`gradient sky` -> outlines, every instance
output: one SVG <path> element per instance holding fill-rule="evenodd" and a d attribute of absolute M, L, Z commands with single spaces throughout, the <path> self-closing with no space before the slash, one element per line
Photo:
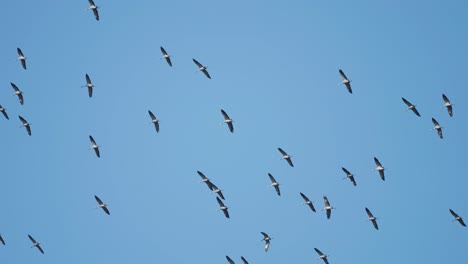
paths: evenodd
<path fill-rule="evenodd" d="M 86 0 L 4 1 L 0 13 L 2 40 L 0 44 L 0 104 L 6 108 L 11 120 L 0 117 L 2 136 L 0 156 L 0 232 L 8 244 L 0 247 L 0 263 L 226 263 L 225 254 L 241 264 L 241 254 L 251 263 L 320 263 L 314 247 L 330 255 L 329 263 L 464 263 L 468 230 L 452 220 L 449 207 L 468 219 L 467 180 L 463 167 L 468 155 L 467 91 L 465 82 L 468 40 L 467 1 L 365 1 L 244 1 L 122 1 L 96 0 L 102 20 L 96 22 Z M 223 190 L 232 219 L 225 219 L 213 195 L 201 181 L 196 171 L 200 170 Z M 314 213 L 302 204 L 299 192 L 305 193 L 321 210 L 325 194 L 335 208 L 329 221 L 322 210 Z M 387 169 L 385 182 L 373 171 L 375 155 Z M 196 72 L 192 57 L 207 65 L 211 80 Z M 353 95 L 347 92 L 337 71 L 341 68 L 352 81 Z M 230 134 L 219 110 L 224 109 L 234 120 L 235 133 Z M 418 106 L 422 118 L 406 111 L 401 96 Z M 452 119 L 443 108 L 442 92 L 455 104 Z M 109 204 L 110 216 L 96 209 L 95 194 Z M 89 134 L 102 146 L 100 160 L 89 148 Z M 281 184 L 282 197 L 276 195 L 266 174 L 271 173 Z M 363 208 L 368 207 L 378 219 L 381 230 L 374 230 Z M 96 86 L 91 99 L 83 87 L 87 72 Z M 294 169 L 281 160 L 278 146 L 292 154 Z M 157 135 L 146 111 L 151 110 L 160 120 L 161 131 Z M 173 68 L 161 60 L 160 45 L 173 55 Z M 24 106 L 12 94 L 11 81 L 24 91 Z M 445 128 L 442 141 L 432 129 L 432 116 Z M 342 166 L 356 175 L 357 187 L 343 179 Z M 264 253 L 261 230 L 273 237 L 269 252 Z M 28 58 L 25 71 L 16 60 L 19 46 Z M 45 256 L 30 247 L 29 234 L 42 244 Z M 19 114 L 32 123 L 32 137 L 20 125 Z"/>

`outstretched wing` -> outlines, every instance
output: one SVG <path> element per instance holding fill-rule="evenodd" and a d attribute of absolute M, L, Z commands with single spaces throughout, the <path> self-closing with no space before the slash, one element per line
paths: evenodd
<path fill-rule="evenodd" d="M 274 185 L 274 187 L 278 196 L 280 196 L 281 195 L 279 185 Z"/>
<path fill-rule="evenodd" d="M 21 49 L 19 48 L 17 48 L 17 52 L 20 57 L 24 57 L 24 55 Z"/>
<path fill-rule="evenodd" d="M 2 111 L 2 113 L 7 120 L 9 120 L 9 117 L 5 109 Z"/>
<path fill-rule="evenodd" d="M 445 103 L 450 104 L 451 104 L 450 100 L 448 98 L 445 94 L 442 94 L 442 97 Z"/>
<path fill-rule="evenodd" d="M 244 264 L 249 264 L 247 260 L 242 256 L 241 255 L 241 260 L 242 260 Z"/>
<path fill-rule="evenodd" d="M 267 252 L 269 248 L 270 244 L 270 240 L 266 240 L 265 243 L 265 252 Z"/>
<path fill-rule="evenodd" d="M 148 111 L 148 112 L 152 120 L 156 120 L 156 118 L 154 114 L 149 110 Z"/>
<path fill-rule="evenodd" d="M 207 78 L 211 79 L 211 78 L 207 70 L 205 69 L 201 71 L 205 74 L 205 75 Z"/>
<path fill-rule="evenodd" d="M 235 263 L 230 257 L 226 255 L 226 257 L 227 261 L 231 264 L 235 264 Z"/>
<path fill-rule="evenodd" d="M 345 85 L 349 93 L 352 94 L 352 90 L 350 82 L 346 82 L 348 83 L 345 83 Z"/>
<path fill-rule="evenodd" d="M 417 107 L 413 107 L 411 110 L 419 117 L 420 117 L 420 114 L 416 108 Z"/>
<path fill-rule="evenodd" d="M 168 54 L 165 49 L 161 46 L 160 49 L 163 55 L 168 55 Z"/>
<path fill-rule="evenodd" d="M 347 168 L 342 167 L 343 172 L 348 176 L 352 174 L 346 169 Z"/>
<path fill-rule="evenodd" d="M 349 178 L 353 185 L 356 186 L 357 185 L 355 180 L 354 176 L 349 176 Z"/>
<path fill-rule="evenodd" d="M 19 88 L 13 83 L 10 83 L 12 87 L 15 91 L 16 92 L 21 92 Z"/>
<path fill-rule="evenodd" d="M 99 17 L 98 8 L 93 8 L 95 9 L 92 9 L 96 20 L 99 21 Z"/>
<path fill-rule="evenodd" d="M 432 121 L 435 126 L 440 126 L 438 122 L 438 121 L 433 118 L 432 117 Z"/>
<path fill-rule="evenodd" d="M 4 246 L 5 244 L 5 242 L 2 236 L 0 234 L 0 241 Z"/>
<path fill-rule="evenodd" d="M 165 57 L 166 61 L 168 64 L 168 65 L 172 67 L 172 65 L 171 58 L 169 57 Z"/>
<path fill-rule="evenodd" d="M 320 249 L 315 248 L 314 249 L 317 253 L 319 256 L 325 255 L 319 250 Z"/>
<path fill-rule="evenodd" d="M 216 199 L 220 207 L 225 207 L 224 203 L 223 203 L 219 197 L 216 197 Z"/>
<path fill-rule="evenodd" d="M 110 212 L 107 207 L 102 207 L 103 211 L 107 214 L 110 215 Z"/>
<path fill-rule="evenodd" d="M 347 77 L 341 69 L 339 69 L 339 73 L 343 80 L 348 80 L 348 78 Z"/>
<path fill-rule="evenodd" d="M 86 83 L 89 85 L 93 85 L 92 84 L 91 80 L 88 74 L 85 75 L 86 79 Z"/>
<path fill-rule="evenodd" d="M 33 244 L 37 243 L 35 239 L 30 235 L 28 234 L 29 239 L 30 239 Z"/>
<path fill-rule="evenodd" d="M 88 0 L 88 1 L 91 6 L 95 6 L 95 4 L 93 0 Z"/>
<path fill-rule="evenodd" d="M 330 205 L 328 198 L 325 196 L 323 196 L 325 206 L 327 207 L 331 206 Z"/>
<path fill-rule="evenodd" d="M 309 202 L 310 200 L 308 197 L 301 192 L 300 193 L 301 197 L 303 198 L 305 202 Z"/>
<path fill-rule="evenodd" d="M 97 201 L 99 205 L 103 205 L 104 204 L 100 198 L 96 195 L 94 196 L 96 201 Z"/>
<path fill-rule="evenodd" d="M 269 239 L 268 233 L 267 235 L 265 232 L 259 232 L 264 236 L 264 240 L 267 239 Z"/>
<path fill-rule="evenodd" d="M 291 167 L 295 167 L 294 166 L 290 157 L 286 159 L 286 160 Z"/>
<path fill-rule="evenodd" d="M 94 139 L 90 134 L 89 137 L 89 138 L 91 142 L 93 145 L 97 145 Z"/>
<path fill-rule="evenodd" d="M 20 120 L 23 124 L 26 124 L 27 122 L 22 116 L 18 116 Z"/>
<path fill-rule="evenodd" d="M 365 207 L 366 213 L 367 213 L 369 218 L 373 218 L 373 215 L 370 210 L 366 207 L 366 209 Z"/>
<path fill-rule="evenodd" d="M 385 181 L 385 179 L 384 170 L 379 170 L 379 174 L 382 180 Z"/>
<path fill-rule="evenodd" d="M 193 62 L 200 68 L 201 68 L 204 66 L 200 63 L 195 59 L 193 59 Z"/>
<path fill-rule="evenodd" d="M 45 254 L 43 250 L 40 245 L 38 245 L 36 246 L 39 251 L 43 254 Z"/>
<path fill-rule="evenodd" d="M 273 177 L 269 172 L 268 175 L 272 183 L 277 183 L 274 177 Z"/>
<path fill-rule="evenodd" d="M 222 109 L 221 108 L 221 112 L 223 116 L 224 120 L 231 120 L 227 113 Z"/>
<path fill-rule="evenodd" d="M 403 102 L 409 107 L 413 106 L 413 104 L 409 102 L 409 101 L 402 97 Z"/>
<path fill-rule="evenodd" d="M 25 127 L 29 136 L 31 136 L 31 134 L 32 134 L 30 125 L 29 125 L 25 126 Z"/>
<path fill-rule="evenodd" d="M 89 86 L 88 87 L 88 94 L 90 98 L 92 97 L 93 93 L 93 87 Z"/>
<path fill-rule="evenodd" d="M 374 161 L 377 166 L 382 167 L 383 167 L 380 162 L 376 157 L 374 157 Z"/>
<path fill-rule="evenodd" d="M 26 60 L 24 59 L 21 60 L 22 67 L 26 70 L 27 68 L 26 64 Z"/>
<path fill-rule="evenodd" d="M 279 152 L 284 156 L 287 156 L 288 154 L 283 150 L 281 149 L 283 148 L 278 148 Z"/>

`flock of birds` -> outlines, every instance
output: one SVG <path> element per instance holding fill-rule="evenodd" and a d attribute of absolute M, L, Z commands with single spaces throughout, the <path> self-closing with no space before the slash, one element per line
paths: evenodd
<path fill-rule="evenodd" d="M 219 206 L 218 210 L 223 211 L 225 218 L 230 218 L 229 207 L 224 204 L 225 198 L 221 189 L 217 186 L 207 177 L 201 171 L 197 171 L 198 174 L 210 190 L 217 195 L 216 199 Z M 385 181 L 385 169 L 377 157 L 373 157 L 376 166 L 373 170 L 378 172 L 382 180 Z M 225 111 L 222 109 L 220 110 L 224 120 L 221 124 L 227 124 L 230 132 L 234 133 L 233 121 Z M 325 210 L 327 219 L 330 219 L 333 208 L 327 196 L 323 196 L 324 206 L 322 210 Z M 341 84 L 345 85 L 349 93 L 352 94 L 351 81 L 340 68 L 339 73 L 342 79 Z M 17 96 L 21 105 L 25 104 L 24 103 L 23 91 L 14 83 L 10 83 L 14 91 L 13 95 Z M 273 187 L 277 195 L 281 196 L 280 185 L 273 175 L 268 173 L 271 184 L 267 187 Z M 445 104 L 441 107 L 446 107 L 450 117 L 453 117 L 453 105 L 446 95 L 442 93 L 442 98 Z M 27 70 L 27 58 L 21 49 L 17 47 L 18 59 L 23 69 Z M 402 100 L 407 107 L 406 111 L 412 111 L 416 116 L 422 117 L 414 104 L 402 97 Z M 83 87 L 88 88 L 88 96 L 92 98 L 94 86 L 89 75 L 85 74 L 86 83 Z M 372 222 L 374 228 L 378 230 L 377 216 L 376 218 L 368 207 L 364 207 L 368 217 L 368 221 Z M 212 79 L 206 67 L 195 59 L 192 59 L 195 64 L 198 68 L 197 72 L 203 72 L 208 79 Z M 93 0 L 88 0 L 90 5 L 86 10 L 92 10 L 97 21 L 99 21 L 99 16 L 98 7 Z M 148 124 L 153 124 L 157 133 L 160 131 L 159 121 L 149 109 L 148 112 L 151 120 Z M 346 168 L 342 167 L 345 177 L 342 179 L 349 179 L 353 186 L 357 185 L 354 175 Z M 269 249 L 272 238 L 266 232 L 260 232 L 265 243 L 264 249 L 266 253 Z M 25 128 L 29 136 L 31 136 L 31 124 L 23 116 L 18 116 L 22 124 L 21 127 Z M 294 167 L 291 156 L 281 148 L 277 148 L 281 154 L 283 159 L 288 163 L 290 167 Z M 111 214 L 105 203 L 95 194 L 95 199 L 98 204 L 97 208 L 101 208 L 107 215 Z M 96 142 L 92 135 L 88 135 L 91 143 L 91 147 L 94 151 L 96 156 L 100 158 L 99 146 Z M 304 193 L 300 192 L 300 195 L 311 211 L 316 212 L 315 206 L 312 202 Z M 162 47 L 160 47 L 162 55 L 161 59 L 165 59 L 168 65 L 172 67 L 171 55 Z M 431 118 L 435 128 L 432 128 L 437 131 L 439 137 L 443 139 L 442 127 L 435 118 Z M 458 221 L 462 226 L 466 227 L 463 218 L 450 208 L 449 210 L 455 221 Z M 45 254 L 40 244 L 32 236 L 28 234 L 29 239 L 33 243 L 31 247 L 35 247 L 43 254 Z M 313 248 L 321 259 L 328 264 L 328 255 L 317 248 Z M 0 111 L 8 121 L 9 117 L 5 108 L 0 105 Z M 234 264 L 234 261 L 228 256 L 225 257 L 230 264 Z M 5 244 L 4 238 L 0 235 L 0 243 Z M 247 260 L 241 255 L 243 263 L 248 264 Z"/>

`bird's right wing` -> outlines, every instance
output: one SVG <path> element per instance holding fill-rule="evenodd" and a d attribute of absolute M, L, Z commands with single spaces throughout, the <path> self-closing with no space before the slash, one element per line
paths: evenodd
<path fill-rule="evenodd" d="M 412 105 L 409 101 L 402 97 L 403 102 L 409 107 L 413 106 Z"/>
<path fill-rule="evenodd" d="M 95 194 L 95 198 L 99 205 L 100 205 L 104 204 L 100 198 L 96 195 Z"/>
<path fill-rule="evenodd" d="M 343 80 L 348 80 L 348 79 L 344 73 L 341 69 L 339 69 L 339 73 Z"/>
<path fill-rule="evenodd" d="M 321 256 L 324 255 L 319 249 L 315 248 L 314 249 L 317 253 L 317 254 Z"/>
<path fill-rule="evenodd" d="M 433 118 L 432 117 L 432 121 L 435 126 L 440 126 L 438 122 L 438 121 Z"/>
<path fill-rule="evenodd" d="M 279 152 L 284 156 L 289 155 L 283 150 L 281 149 L 283 148 L 278 148 Z"/>
<path fill-rule="evenodd" d="M 382 167 L 383 167 L 380 162 L 376 157 L 374 157 L 374 161 L 377 166 Z"/>
<path fill-rule="evenodd" d="M 276 181 L 274 177 L 269 173 L 268 174 L 268 175 L 272 183 L 275 183 Z"/>
<path fill-rule="evenodd" d="M 10 83 L 12 87 L 15 91 L 15 92 L 19 92 L 20 90 L 14 83 Z"/>
<path fill-rule="evenodd" d="M 346 168 L 342 167 L 343 172 L 348 176 L 348 175 L 352 175 L 351 174 Z"/>
<path fill-rule="evenodd" d="M 193 62 L 200 68 L 201 68 L 204 66 L 200 63 L 195 59 L 193 59 Z"/>

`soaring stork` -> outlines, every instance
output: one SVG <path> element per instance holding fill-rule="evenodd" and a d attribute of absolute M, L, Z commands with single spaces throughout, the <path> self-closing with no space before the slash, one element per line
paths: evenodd
<path fill-rule="evenodd" d="M 406 111 L 410 110 L 414 112 L 413 113 L 419 117 L 420 117 L 420 115 L 417 109 L 415 108 L 417 107 L 410 102 L 404 98 L 402 97 L 403 102 L 407 105 L 407 107 Z"/>
<path fill-rule="evenodd" d="M 379 229 L 378 226 L 376 219 L 378 218 L 374 217 L 370 210 L 366 207 L 365 209 L 368 216 L 368 220 L 371 221 L 375 229 L 377 230 Z"/>
<path fill-rule="evenodd" d="M 150 110 L 148 110 L 149 116 L 150 114 L 151 122 L 149 124 L 153 123 L 155 127 L 157 133 L 159 133 L 159 121 L 155 116 Z"/>
<path fill-rule="evenodd" d="M 94 14 L 96 20 L 99 21 L 99 17 L 98 8 L 100 8 L 96 5 L 95 4 L 93 0 L 88 0 L 88 1 L 90 5 L 91 6 L 86 9 L 87 10 L 92 10 Z"/>
<path fill-rule="evenodd" d="M 278 196 L 282 195 L 280 193 L 279 185 L 280 185 L 270 173 L 268 173 L 268 175 L 272 183 L 272 184 L 267 187 L 269 187 L 273 186 L 275 189 Z"/>
<path fill-rule="evenodd" d="M 440 124 L 433 118 L 432 117 L 432 121 L 434 125 L 434 126 L 433 130 L 434 128 L 437 132 L 440 138 L 443 139 L 442 126 L 440 126 Z"/>
<path fill-rule="evenodd" d="M 385 181 L 385 177 L 384 173 L 385 169 L 381 164 L 379 160 L 375 157 L 374 156 L 374 161 L 377 167 L 374 169 L 372 170 L 374 171 L 378 171 L 380 176 L 383 181 Z"/>
<path fill-rule="evenodd" d="M 352 91 L 350 83 L 351 83 L 351 80 L 349 80 L 341 69 L 339 69 L 339 73 L 343 80 L 342 83 L 343 85 L 344 83 L 349 93 L 352 94 Z"/>
<path fill-rule="evenodd" d="M 301 192 L 300 193 L 301 197 L 303 198 L 305 202 L 304 204 L 307 204 L 313 212 L 316 212 L 315 208 L 312 202 L 306 195 Z"/>
<path fill-rule="evenodd" d="M 33 244 L 31 247 L 32 249 L 32 247 L 36 247 L 43 255 L 44 253 L 44 252 L 40 245 L 41 244 L 37 242 L 32 236 L 28 234 L 29 239 L 30 239 Z"/>
<path fill-rule="evenodd" d="M 221 112 L 224 118 L 224 121 L 220 124 L 226 123 L 228 126 L 231 133 L 233 133 L 234 132 L 233 121 L 223 109 L 221 109 Z"/>
<path fill-rule="evenodd" d="M 332 207 L 331 206 L 329 201 L 327 197 L 325 196 L 323 196 L 325 207 L 321 210 L 325 210 L 326 212 L 327 219 L 330 219 L 331 215 L 331 213 L 332 209 L 336 209 L 337 208 Z"/>
<path fill-rule="evenodd" d="M 21 49 L 19 48 L 17 48 L 18 57 L 17 60 L 21 61 L 22 68 L 23 67 L 26 71 L 27 66 L 26 68 L 26 58 L 23 53 Z"/>
<path fill-rule="evenodd" d="M 94 197 L 98 204 L 98 207 L 96 208 L 101 208 L 106 214 L 110 215 L 110 213 L 108 209 L 106 204 L 104 203 L 103 202 L 96 194 Z"/>
<path fill-rule="evenodd" d="M 291 167 L 294 167 L 293 162 L 292 164 L 291 156 L 286 153 L 282 148 L 278 148 L 279 152 L 282 154 L 282 158 L 280 159 L 285 159 Z"/>
<path fill-rule="evenodd" d="M 270 244 L 270 242 L 272 239 L 269 235 L 264 232 L 259 232 L 265 237 L 260 241 L 265 241 L 265 252 L 267 252 L 269 248 Z"/>
<path fill-rule="evenodd" d="M 23 93 L 14 83 L 10 83 L 15 92 L 13 96 L 16 95 L 18 96 L 20 104 L 23 105 L 24 103 L 23 97 Z"/>
<path fill-rule="evenodd" d="M 452 104 L 445 94 L 442 94 L 442 97 L 444 101 L 444 103 L 443 107 L 447 107 L 447 111 L 448 111 L 450 117 L 454 116 L 453 115 L 452 106 L 455 104 Z"/>
<path fill-rule="evenodd" d="M 6 107 L 5 109 L 4 107 L 0 105 L 0 111 L 8 121 L 9 119 L 9 117 L 6 111 Z"/>
<path fill-rule="evenodd" d="M 25 127 L 29 136 L 31 136 L 31 126 L 30 128 L 31 124 L 29 123 L 28 122 L 28 121 L 21 116 L 18 116 L 21 122 L 22 122 L 22 126 L 20 126 L 20 128 L 23 127 Z"/>
<path fill-rule="evenodd" d="M 216 197 L 216 199 L 220 207 L 218 210 L 222 210 L 225 216 L 225 217 L 229 219 L 230 218 L 228 210 L 229 207 L 225 206 L 221 199 L 218 197 Z"/>
<path fill-rule="evenodd" d="M 322 259 L 326 264 L 330 264 L 329 263 L 327 258 L 329 256 L 325 254 L 320 251 L 319 249 L 315 248 L 314 249 L 317 253 L 318 254 L 320 259 Z"/>
<path fill-rule="evenodd" d="M 91 135 L 89 135 L 89 139 L 90 139 L 92 145 L 91 148 L 94 149 L 95 153 L 98 158 L 100 158 L 99 144 L 98 146 L 94 139 Z"/>
<path fill-rule="evenodd" d="M 86 74 L 85 77 L 86 81 L 86 85 L 80 87 L 87 87 L 88 89 L 88 94 L 90 98 L 92 97 L 93 93 L 93 89 L 95 86 L 93 85 L 91 80 L 88 74 Z"/>
<path fill-rule="evenodd" d="M 161 45 L 160 49 L 163 55 L 161 58 L 161 59 L 164 58 L 168 64 L 168 65 L 172 67 L 171 57 Z"/>
<path fill-rule="evenodd" d="M 464 222 L 462 217 L 461 217 L 451 209 L 449 209 L 450 212 L 455 219 L 451 221 L 458 221 L 462 226 L 466 227 L 466 224 Z"/>
<path fill-rule="evenodd" d="M 342 167 L 343 172 L 346 174 L 346 177 L 342 179 L 344 179 L 349 178 L 353 185 L 356 186 L 356 182 L 354 178 L 354 175 L 347 170 L 346 168 Z"/>
<path fill-rule="evenodd" d="M 197 71 L 197 72 L 202 71 L 205 75 L 207 78 L 211 79 L 211 78 L 207 70 L 207 66 L 205 66 L 200 63 L 195 59 L 193 59 L 193 62 L 200 68 Z"/>

